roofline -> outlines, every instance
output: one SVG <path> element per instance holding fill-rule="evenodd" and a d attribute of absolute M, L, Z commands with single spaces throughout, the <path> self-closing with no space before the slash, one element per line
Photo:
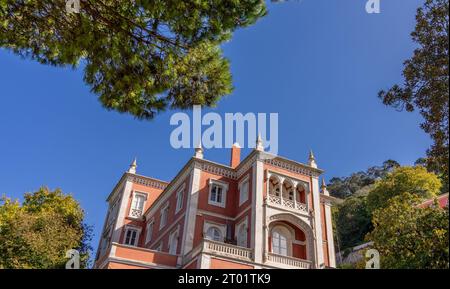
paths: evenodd
<path fill-rule="evenodd" d="M 195 160 L 199 160 L 197 158 L 193 157 L 192 156 L 189 160 L 176 175 L 172 180 L 166 187 L 159 195 L 154 201 L 150 207 L 143 213 L 143 216 L 147 215 L 147 214 L 162 197 L 165 193 L 167 191 L 171 189 L 176 182 L 184 172 L 184 171 L 188 169 Z"/>
<path fill-rule="evenodd" d="M 126 180 L 128 176 L 132 176 L 140 178 L 143 178 L 152 181 L 158 182 L 165 185 L 169 185 L 171 183 L 154 178 L 142 175 L 129 173 L 130 172 L 125 172 L 121 177 L 114 187 L 111 192 L 106 199 L 106 201 L 109 201 L 116 191 L 121 184 Z"/>
<path fill-rule="evenodd" d="M 276 155 L 266 152 L 260 152 L 268 155 L 274 159 L 280 159 L 293 164 L 296 165 L 300 166 L 308 170 L 314 171 L 315 172 L 319 174 L 319 175 L 325 172 L 324 170 L 317 168 L 315 168 L 306 164 L 295 161 L 282 156 Z"/>
<path fill-rule="evenodd" d="M 116 191 L 129 176 L 132 176 L 146 179 L 152 181 L 158 182 L 166 186 L 155 200 L 151 206 L 143 213 L 144 217 L 154 205 L 160 200 L 166 191 L 170 190 L 185 170 L 190 167 L 192 163 L 197 162 L 202 162 L 211 164 L 225 168 L 236 172 L 242 167 L 249 161 L 251 160 L 254 155 L 259 154 L 263 154 L 268 156 L 272 159 L 276 159 L 280 160 L 296 165 L 320 175 L 324 172 L 324 170 L 312 167 L 303 163 L 298 162 L 290 159 L 269 153 L 264 151 L 260 151 L 255 148 L 240 162 L 238 166 L 234 168 L 228 165 L 216 162 L 206 159 L 200 159 L 195 157 L 191 157 L 187 163 L 181 168 L 175 176 L 170 182 L 164 181 L 159 179 L 137 174 L 134 174 L 127 172 L 124 173 L 114 187 L 111 192 L 106 199 L 106 201 L 109 201 Z M 332 201 L 335 203 L 340 201 L 333 199 Z M 330 199 L 334 197 L 330 197 Z"/>

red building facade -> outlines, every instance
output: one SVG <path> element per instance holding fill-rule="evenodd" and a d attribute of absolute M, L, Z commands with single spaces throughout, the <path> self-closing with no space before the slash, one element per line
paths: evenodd
<path fill-rule="evenodd" d="M 109 207 L 96 256 L 95 268 L 209 268 L 213 269 L 228 268 L 250 269 L 255 268 L 286 268 L 301 269 L 335 267 L 335 254 L 332 229 L 331 210 L 332 200 L 324 185 L 319 186 L 319 178 L 323 171 L 318 169 L 312 152 L 306 165 L 264 152 L 262 142 L 258 140 L 257 147 L 241 162 L 239 145 L 232 146 L 230 166 L 204 160 L 202 148 L 196 148 L 195 154 L 185 165 L 170 183 L 137 174 L 135 160 L 119 181 L 107 199 Z"/>

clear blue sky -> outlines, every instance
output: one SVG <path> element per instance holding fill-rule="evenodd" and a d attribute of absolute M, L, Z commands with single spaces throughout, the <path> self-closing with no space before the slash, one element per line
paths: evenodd
<path fill-rule="evenodd" d="M 365 0 L 302 0 L 274 4 L 268 3 L 269 15 L 253 26 L 236 32 L 233 39 L 223 46 L 226 55 L 231 61 L 235 92 L 221 101 L 215 111 L 221 114 L 228 112 L 279 112 L 279 154 L 305 163 L 310 147 L 314 150 L 319 166 L 326 170 L 325 177 L 342 176 L 380 164 L 387 159 L 393 159 L 403 164 L 410 164 L 423 155 L 431 142 L 428 136 L 419 128 L 420 116 L 415 113 L 400 113 L 383 105 L 377 97 L 377 92 L 401 80 L 402 62 L 411 55 L 414 47 L 409 35 L 414 27 L 416 9 L 422 4 L 422 0 L 381 0 L 381 15 L 365 14 Z M 95 249 L 107 208 L 105 199 L 135 155 L 138 159 L 138 173 L 169 181 L 193 154 L 193 149 L 174 150 L 169 144 L 171 112 L 164 113 L 151 122 L 138 121 L 130 116 L 104 110 L 82 80 L 82 69 L 73 70 L 43 66 L 0 49 L 0 193 L 17 198 L 44 185 L 72 193 L 81 203 L 86 212 L 86 222 L 94 226 L 95 237 L 93 244 Z M 225 163 L 229 162 L 229 150 L 213 149 L 205 152 L 206 158 Z"/>

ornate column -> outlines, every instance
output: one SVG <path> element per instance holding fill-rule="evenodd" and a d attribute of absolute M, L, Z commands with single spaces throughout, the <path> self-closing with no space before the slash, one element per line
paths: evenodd
<path fill-rule="evenodd" d="M 304 184 L 305 196 L 305 200 L 307 212 L 309 213 L 310 207 L 310 192 L 311 194 L 309 187 L 305 185 Z"/>
<path fill-rule="evenodd" d="M 314 228 L 316 243 L 316 255 L 317 253 L 316 266 L 317 268 L 321 268 L 323 266 L 324 262 L 323 248 L 322 229 L 321 206 L 320 200 L 319 181 L 318 176 L 312 176 L 311 179 L 312 192 L 311 192 L 314 210 L 313 216 L 314 220 Z"/>
<path fill-rule="evenodd" d="M 190 186 L 188 190 L 187 203 L 183 233 L 183 236 L 181 246 L 181 255 L 183 256 L 193 249 L 193 243 L 197 211 L 199 194 L 200 180 L 201 171 L 200 166 L 197 162 L 194 162 L 190 176 Z"/>
<path fill-rule="evenodd" d="M 267 262 L 268 258 L 269 250 L 269 243 L 268 241 L 270 237 L 269 225 L 267 223 L 267 219 L 266 217 L 264 228 L 264 255 L 263 262 Z"/>
<path fill-rule="evenodd" d="M 264 234 L 263 229 L 264 224 L 263 215 L 263 196 L 264 174 L 264 166 L 263 162 L 260 158 L 259 153 L 258 156 L 252 167 L 253 173 L 252 183 L 253 193 L 252 201 L 251 234 L 251 247 L 253 250 L 254 254 L 253 258 L 255 263 L 262 263 L 263 257 L 263 252 L 264 242 L 263 238 Z"/>
<path fill-rule="evenodd" d="M 329 256 L 329 266 L 332 267 L 336 267 L 336 261 L 334 243 L 332 223 L 331 202 L 325 199 L 324 203 L 325 213 L 326 231 L 328 248 Z M 326 186 L 324 179 L 322 179 L 322 192 L 325 196 L 329 196 L 329 193 Z"/>
<path fill-rule="evenodd" d="M 284 190 L 284 185 L 285 177 L 280 176 L 278 177 L 280 182 L 279 184 L 280 194 L 280 205 L 284 206 L 284 198 L 283 194 L 284 194 L 283 188 Z"/>
<path fill-rule="evenodd" d="M 294 209 L 297 209 L 297 188 L 298 182 L 295 180 L 291 180 L 293 188 L 292 187 L 293 191 L 293 197 L 294 205 Z"/>

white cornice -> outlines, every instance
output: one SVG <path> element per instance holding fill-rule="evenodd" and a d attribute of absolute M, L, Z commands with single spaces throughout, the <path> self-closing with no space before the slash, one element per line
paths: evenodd
<path fill-rule="evenodd" d="M 172 182 L 167 185 L 167 186 L 143 215 L 147 218 L 148 218 L 148 216 L 153 214 L 156 209 L 167 201 L 171 194 L 175 190 L 180 186 L 182 181 L 185 181 L 186 178 L 195 165 L 194 159 L 192 157 L 191 159 L 182 169 L 177 175 Z"/>
<path fill-rule="evenodd" d="M 120 179 L 113 189 L 112 191 L 107 198 L 106 201 L 109 201 L 115 194 L 125 181 L 130 181 L 134 183 L 163 190 L 169 183 L 157 179 L 131 173 L 125 172 Z"/>
<path fill-rule="evenodd" d="M 185 180 L 186 175 L 192 168 L 196 167 L 204 171 L 215 174 L 235 180 L 239 179 L 244 173 L 248 171 L 256 160 L 261 160 L 266 163 L 288 170 L 292 172 L 309 176 L 318 177 L 323 171 L 288 159 L 269 154 L 270 153 L 254 150 L 234 169 L 229 166 L 204 159 L 192 158 L 189 160 L 172 181 L 168 183 L 153 178 L 127 173 L 126 172 L 119 183 L 123 181 L 124 177 L 129 176 L 125 179 L 136 182 L 162 189 L 164 190 L 158 197 L 150 208 L 148 208 L 144 215 L 145 216 L 151 215 L 156 208 L 166 201 L 175 188 L 177 189 L 181 181 Z"/>
<path fill-rule="evenodd" d="M 290 171 L 299 174 L 301 174 L 313 177 L 319 177 L 324 171 L 320 169 L 314 168 L 310 166 L 278 156 L 274 156 L 264 152 L 265 153 L 261 153 L 264 154 L 268 155 L 268 157 L 264 157 L 263 160 L 266 164 L 268 164 Z"/>

